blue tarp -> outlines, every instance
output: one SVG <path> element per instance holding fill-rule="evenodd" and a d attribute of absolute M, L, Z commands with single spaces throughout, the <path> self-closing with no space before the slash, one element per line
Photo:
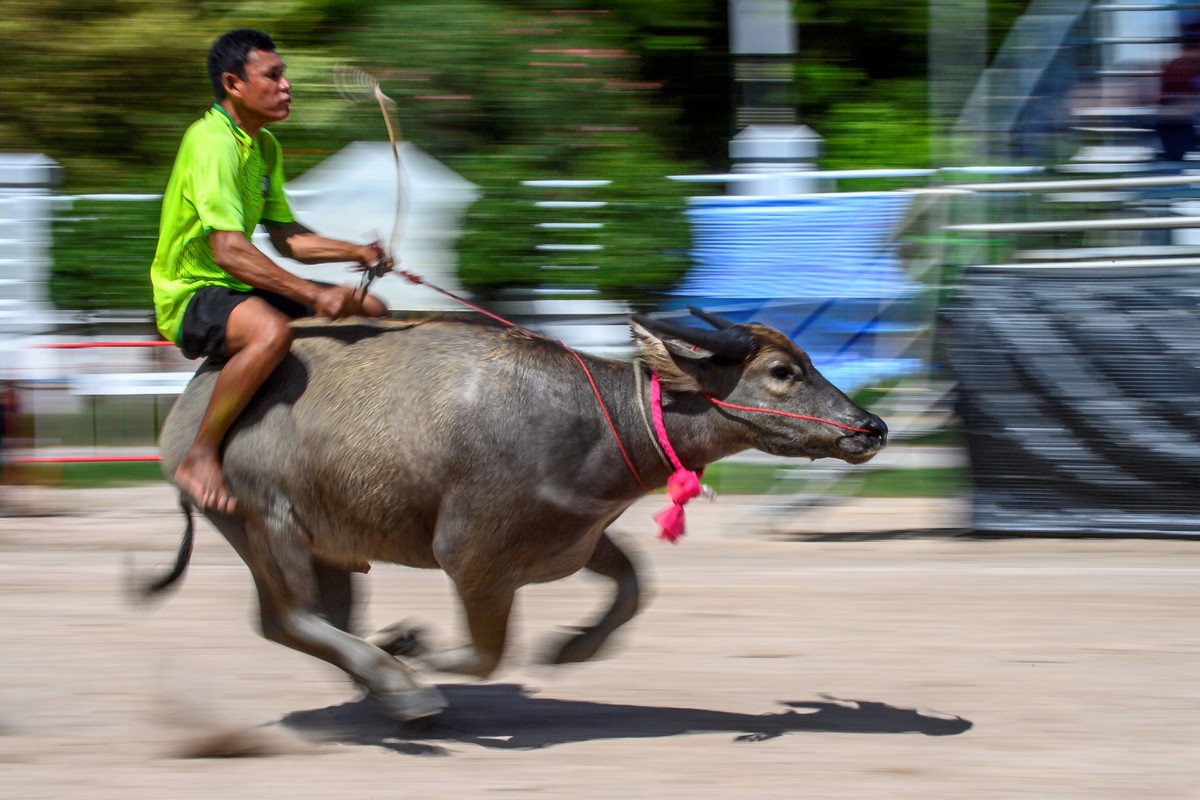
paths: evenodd
<path fill-rule="evenodd" d="M 827 377 L 848 392 L 875 381 L 919 372 L 924 363 L 902 353 L 919 321 L 914 318 L 914 299 L 918 287 L 904 274 L 892 236 L 909 208 L 910 194 L 883 192 L 772 198 L 713 197 L 693 199 L 688 213 L 693 233 L 692 267 L 665 307 L 674 311 L 692 304 L 735 320 L 763 322 L 787 333 L 806 350 Z"/>

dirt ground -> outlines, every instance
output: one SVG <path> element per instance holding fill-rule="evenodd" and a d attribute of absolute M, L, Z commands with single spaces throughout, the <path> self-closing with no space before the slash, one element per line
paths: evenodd
<path fill-rule="evenodd" d="M 618 525 L 641 560 L 652 597 L 604 660 L 557 670 L 535 664 L 547 637 L 589 617 L 603 600 L 604 583 L 583 575 L 521 593 L 511 651 L 495 680 L 483 683 L 436 678 L 452 705 L 439 719 L 416 727 L 392 724 L 335 669 L 257 637 L 248 574 L 219 535 L 202 525 L 193 564 L 181 590 L 151 610 L 128 605 L 119 589 L 128 557 L 144 570 L 170 563 L 182 524 L 166 486 L 115 490 L 43 491 L 10 498 L 9 515 L 0 520 L 0 794 L 6 798 L 473 798 L 477 797 L 762 798 L 1200 798 L 1200 540 L 986 539 L 949 535 L 965 521 L 961 502 L 864 500 L 815 512 L 767 515 L 760 499 L 730 497 L 689 507 L 689 535 L 676 547 L 654 540 L 651 516 L 662 498 L 636 505 Z M 427 623 L 439 641 L 458 635 L 456 610 L 445 575 L 379 565 L 365 578 L 364 630 L 410 616 Z"/>

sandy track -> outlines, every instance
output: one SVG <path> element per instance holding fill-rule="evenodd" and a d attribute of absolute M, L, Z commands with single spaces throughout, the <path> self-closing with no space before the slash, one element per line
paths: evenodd
<path fill-rule="evenodd" d="M 689 536 L 677 547 L 654 542 L 650 514 L 662 501 L 637 505 L 619 525 L 641 559 L 653 595 L 646 611 L 621 634 L 611 658 L 562 670 L 531 665 L 549 634 L 587 618 L 600 604 L 603 583 L 583 576 L 522 591 L 516 612 L 513 648 L 495 681 L 442 683 L 452 707 L 433 724 L 407 728 L 388 722 L 335 670 L 256 636 L 249 576 L 219 535 L 203 525 L 193 566 L 180 592 L 152 611 L 127 606 L 119 590 L 124 558 L 134 552 L 143 569 L 168 563 L 182 528 L 170 492 L 164 488 L 44 492 L 22 501 L 41 515 L 0 517 L 0 790 L 5 798 L 367 798 L 402 797 L 743 798 L 1200 798 L 1200 541 L 974 539 L 937 535 L 829 537 L 816 542 L 767 530 L 858 532 L 946 528 L 962 518 L 954 503 L 871 501 L 805 516 L 766 518 L 744 498 L 689 507 Z M 456 611 L 445 576 L 380 565 L 364 579 L 363 629 L 414 616 L 445 642 L 457 634 Z"/>

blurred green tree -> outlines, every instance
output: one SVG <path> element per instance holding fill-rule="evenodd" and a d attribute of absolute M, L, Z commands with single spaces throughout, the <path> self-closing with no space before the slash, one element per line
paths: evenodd
<path fill-rule="evenodd" d="M 70 192 L 161 191 L 182 132 L 212 102 L 204 64 L 209 43 L 224 30 L 248 25 L 272 32 L 288 65 L 298 95 L 294 116 L 277 130 L 287 153 L 289 174 L 296 175 L 351 141 L 386 137 L 377 107 L 340 97 L 332 79 L 335 64 L 346 62 L 374 74 L 397 101 L 403 135 L 483 187 L 485 197 L 471 208 L 461 249 L 463 282 L 489 296 L 509 287 L 589 285 L 612 295 L 650 302 L 686 269 L 687 230 L 680 212 L 691 187 L 662 179 L 667 174 L 725 169 L 727 143 L 733 132 L 727 0 L 379 0 L 41 0 L 0 0 L 0 68 L 5 76 L 0 138 L 6 149 L 42 151 L 64 164 Z M 792 98 L 805 121 L 826 138 L 825 167 L 923 166 L 928 160 L 926 84 L 928 4 L 867 0 L 794 0 L 800 39 Z M 140 286 L 152 253 L 156 212 L 150 203 L 116 209 L 100 205 L 67 213 L 56 243 L 55 301 L 65 307 L 146 307 L 147 292 L 118 288 Z M 551 177 L 612 180 L 588 195 L 609 204 L 586 217 L 606 227 L 567 234 L 536 226 L 559 219 L 533 204 L 551 194 L 522 185 L 523 180 Z M 996 43 L 1027 4 L 1026 0 L 988 0 L 990 34 Z M 547 253 L 537 246 L 568 240 L 601 246 L 603 250 Z"/>

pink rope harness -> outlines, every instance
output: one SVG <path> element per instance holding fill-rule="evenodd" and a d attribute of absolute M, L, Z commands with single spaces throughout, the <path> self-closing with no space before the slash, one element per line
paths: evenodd
<path fill-rule="evenodd" d="M 659 537 L 674 544 L 685 534 L 685 503 L 704 492 L 700 479 L 704 468 L 697 471 L 689 470 L 684 466 L 670 443 L 666 430 L 661 401 L 661 385 L 657 372 L 652 369 L 650 394 L 651 413 L 654 429 L 659 442 L 675 470 L 668 479 L 666 491 L 673 505 L 653 516 L 660 527 Z M 728 409 L 748 412 L 763 413 L 818 422 L 854 432 L 871 433 L 868 429 L 858 428 L 819 417 L 778 410 L 749 407 L 724 402 L 704 393 L 705 398 L 717 406 Z"/>
<path fill-rule="evenodd" d="M 683 506 L 691 499 L 703 493 L 700 478 L 703 468 L 699 472 L 686 469 L 683 465 L 670 442 L 666 431 L 661 398 L 661 384 L 656 370 L 651 370 L 650 404 L 653 426 L 659 442 L 675 470 L 668 479 L 666 491 L 672 505 L 655 515 L 654 520 L 660 525 L 659 538 L 675 544 L 685 531 L 685 512 Z"/>

